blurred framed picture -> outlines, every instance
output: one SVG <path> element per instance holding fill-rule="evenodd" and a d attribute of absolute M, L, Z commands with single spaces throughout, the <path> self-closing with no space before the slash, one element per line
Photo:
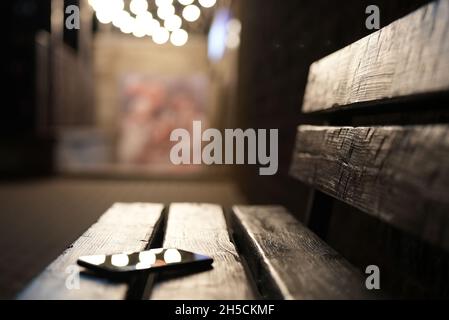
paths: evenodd
<path fill-rule="evenodd" d="M 170 142 L 170 135 L 173 130 L 180 128 L 192 131 L 192 121 L 199 120 L 206 126 L 206 109 L 208 94 L 208 78 L 202 74 L 185 76 L 163 77 L 154 75 L 128 74 L 121 79 L 120 89 L 121 103 L 119 114 L 119 129 L 117 157 L 120 164 L 130 166 L 130 165 L 147 167 L 153 165 L 157 165 L 170 170 L 187 170 L 170 164 L 170 151 L 174 143 Z"/>

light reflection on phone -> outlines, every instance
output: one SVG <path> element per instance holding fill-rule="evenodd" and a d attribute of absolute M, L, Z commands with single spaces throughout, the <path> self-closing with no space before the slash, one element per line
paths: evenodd
<path fill-rule="evenodd" d="M 110 255 L 99 255 L 83 256 L 78 259 L 78 264 L 89 269 L 96 271 L 102 271 L 114 273 L 135 272 L 145 270 L 158 270 L 167 269 L 170 267 L 189 265 L 202 265 L 204 266 L 212 264 L 213 259 L 207 256 L 202 255 L 182 250 L 172 248 L 164 249 L 159 248 L 138 252 L 119 253 Z"/>

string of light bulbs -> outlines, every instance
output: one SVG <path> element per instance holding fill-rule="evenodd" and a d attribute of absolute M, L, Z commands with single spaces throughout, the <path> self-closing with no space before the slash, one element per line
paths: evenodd
<path fill-rule="evenodd" d="M 187 43 L 189 36 L 188 32 L 182 29 L 183 19 L 187 22 L 196 22 L 201 16 L 201 8 L 211 8 L 216 5 L 217 0 L 197 0 L 199 5 L 195 4 L 195 0 L 155 0 L 157 10 L 153 14 L 149 10 L 149 5 L 148 0 L 131 0 L 129 4 L 129 12 L 125 7 L 125 0 L 89 0 L 88 2 L 93 9 L 99 22 L 103 24 L 111 24 L 125 34 L 131 34 L 138 38 L 142 38 L 149 35 L 156 44 L 164 44 L 169 41 L 176 46 L 182 46 Z M 176 1 L 182 5 L 182 12 L 181 16 L 176 14 L 176 10 L 173 2 Z"/>

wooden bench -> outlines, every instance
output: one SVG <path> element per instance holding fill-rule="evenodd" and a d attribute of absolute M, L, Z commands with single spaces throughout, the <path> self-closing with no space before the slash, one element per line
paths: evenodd
<path fill-rule="evenodd" d="M 252 299 L 262 298 L 285 299 L 318 299 L 367 298 L 371 295 L 364 287 L 364 281 L 359 272 L 337 253 L 297 221 L 281 207 L 252 207 L 236 206 L 228 216 L 220 206 L 209 204 L 171 204 L 166 214 L 160 204 L 128 204 L 120 203 L 113 206 L 84 234 L 45 270 L 19 295 L 18 299 L 133 299 L 137 298 L 164 299 Z M 160 246 L 178 248 L 210 255 L 215 259 L 212 269 L 192 274 L 158 279 L 154 277 L 132 279 L 124 283 L 108 281 L 80 271 L 79 290 L 67 286 L 68 277 L 67 268 L 76 264 L 76 259 L 82 255 L 103 253 L 107 254 L 125 252 Z M 162 242 L 158 235 L 164 233 Z"/>
<path fill-rule="evenodd" d="M 298 127 L 297 143 L 293 155 L 291 174 L 316 190 L 310 200 L 309 211 L 303 225 L 281 206 L 235 206 L 228 211 L 214 204 L 172 204 L 165 210 L 161 204 L 115 204 L 109 211 L 32 282 L 17 298 L 24 299 L 240 299 L 369 299 L 379 296 L 366 288 L 365 278 L 357 268 L 322 240 L 327 238 L 333 210 L 340 202 L 348 205 L 428 244 L 445 250 L 449 248 L 449 202 L 448 198 L 449 172 L 449 126 L 445 124 L 382 124 L 383 119 L 391 119 L 390 110 L 409 116 L 412 122 L 440 110 L 434 100 L 449 90 L 449 1 L 437 1 L 312 65 L 303 108 L 303 117 L 321 125 L 302 125 Z M 80 272 L 80 289 L 67 289 L 67 268 L 74 265 L 78 256 L 98 253 L 109 254 L 162 246 L 188 250 L 212 256 L 215 261 L 212 269 L 192 274 L 172 277 L 151 276 L 134 278 L 125 283 L 113 282 Z M 361 119 L 369 124 L 373 119 L 381 124 L 361 126 L 356 124 Z M 441 280 L 448 279 L 442 270 Z M 360 244 L 358 250 L 365 250 Z"/>
<path fill-rule="evenodd" d="M 408 296 L 419 285 L 419 297 L 448 296 L 449 202 L 449 112 L 447 107 L 449 102 L 449 1 L 434 1 L 386 27 L 311 65 L 303 106 L 304 124 L 298 127 L 296 144 L 291 167 L 291 175 L 308 185 L 314 190 L 306 220 L 306 225 L 335 246 L 351 260 L 367 260 L 360 251 L 379 250 L 369 258 L 375 264 L 384 262 L 381 270 L 384 275 L 396 273 L 393 280 L 399 282 L 390 286 L 400 295 Z M 371 247 L 366 243 L 352 244 L 350 249 L 342 252 L 351 240 L 346 234 L 353 234 L 353 243 L 361 233 L 358 229 L 368 232 L 375 240 L 364 238 L 359 240 L 378 244 Z M 430 292 L 422 294 L 431 287 Z"/>

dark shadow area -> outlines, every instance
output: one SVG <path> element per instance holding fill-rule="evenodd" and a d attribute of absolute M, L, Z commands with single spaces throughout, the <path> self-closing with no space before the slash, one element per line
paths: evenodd
<path fill-rule="evenodd" d="M 401 231 L 379 220 L 343 203 L 335 201 L 332 210 L 332 217 L 327 238 L 329 243 L 364 272 L 367 265 L 378 265 L 382 273 L 381 284 L 384 289 L 391 293 L 392 297 L 398 297 L 408 299 L 430 299 L 448 297 L 449 293 L 447 285 L 449 280 L 449 255 L 444 249 L 422 242 L 419 238 Z M 363 246 L 363 250 L 358 249 Z"/>

